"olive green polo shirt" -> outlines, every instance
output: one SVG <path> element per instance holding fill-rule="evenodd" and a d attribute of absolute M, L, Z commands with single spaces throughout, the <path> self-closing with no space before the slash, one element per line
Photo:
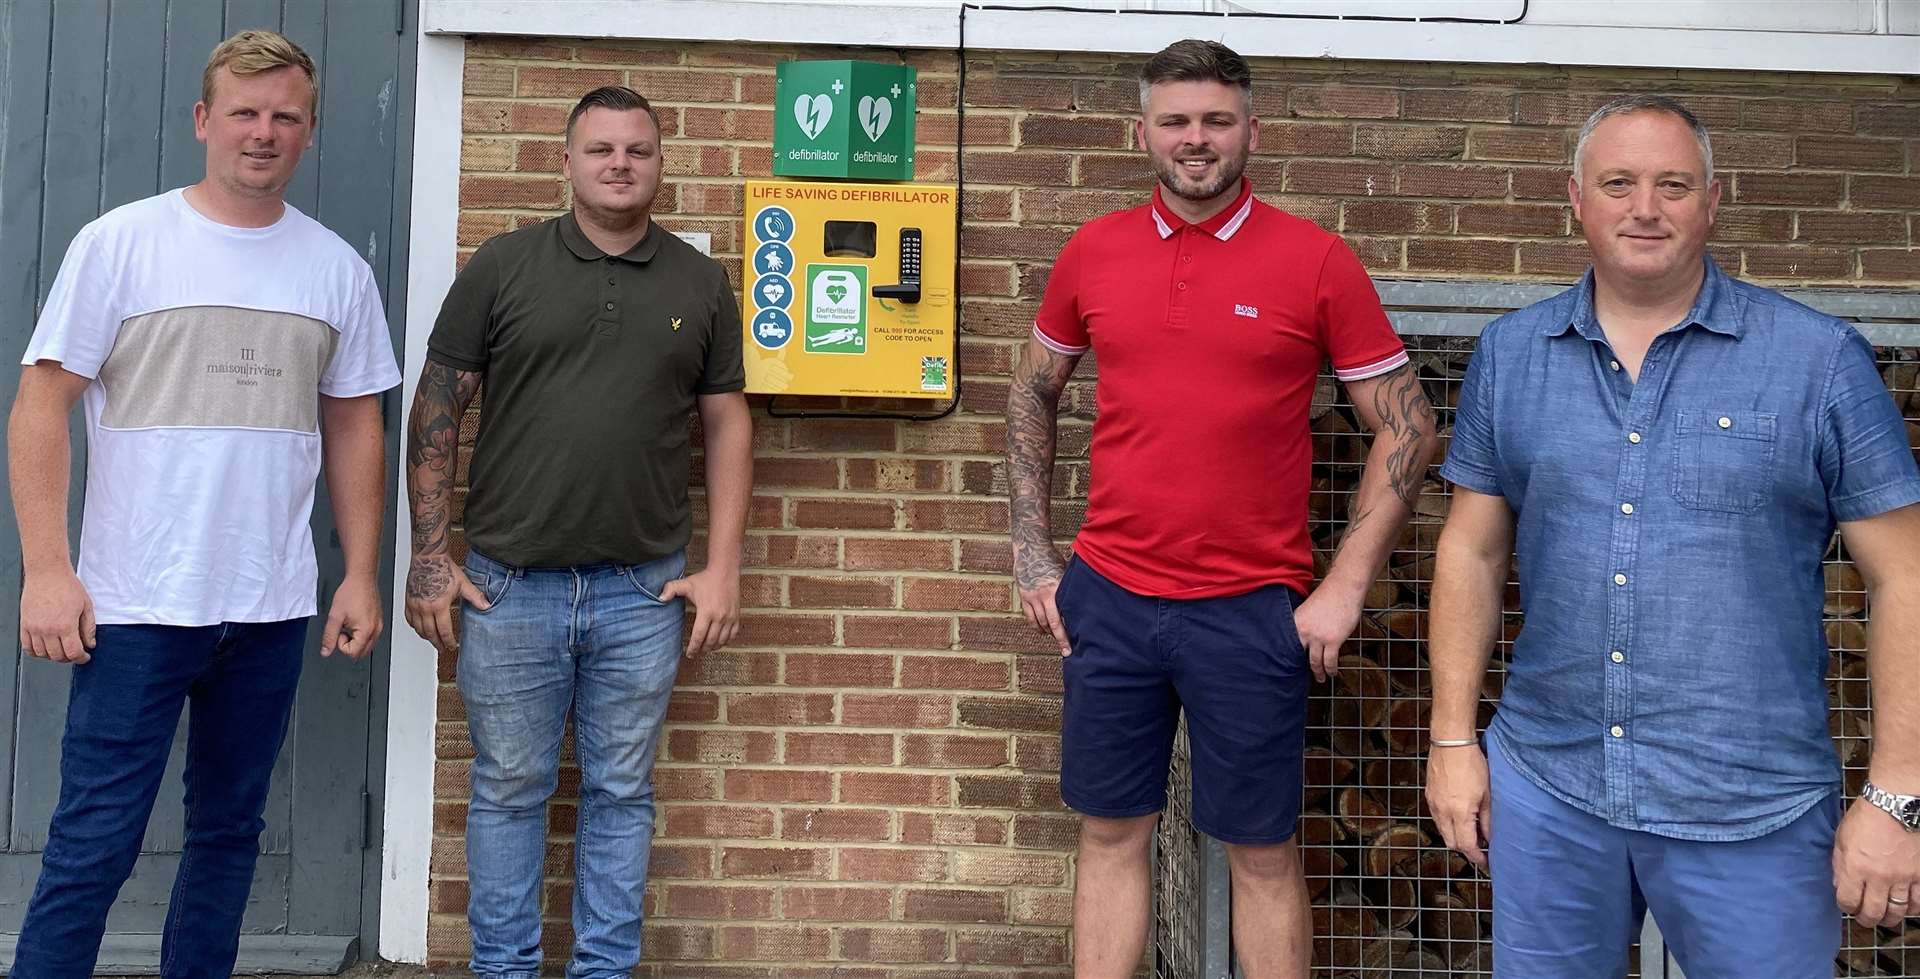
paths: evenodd
<path fill-rule="evenodd" d="M 637 563 L 670 555 L 690 540 L 689 442 L 695 397 L 744 389 L 739 310 L 723 267 L 652 222 L 645 237 L 624 255 L 606 255 L 590 241 L 570 214 L 489 239 L 459 273 L 441 308 L 427 348 L 430 358 L 455 369 L 484 374 L 480 421 L 470 471 L 465 523 L 468 545 L 495 560 L 524 567 L 557 567 L 602 562 Z"/>

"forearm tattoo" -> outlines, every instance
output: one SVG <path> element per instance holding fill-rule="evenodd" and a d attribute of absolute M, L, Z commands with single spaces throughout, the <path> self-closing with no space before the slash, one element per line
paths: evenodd
<path fill-rule="evenodd" d="M 461 418 L 476 392 L 483 376 L 480 372 L 459 371 L 430 359 L 425 366 L 409 416 L 407 454 L 408 495 L 411 513 L 413 558 L 406 587 L 410 599 L 442 594 L 452 579 L 447 557 Z"/>
<path fill-rule="evenodd" d="M 1007 460 L 1015 582 L 1023 589 L 1058 580 L 1064 566 L 1052 543 L 1049 508 L 1056 441 L 1058 401 L 1078 358 L 1054 352 L 1031 342 L 1014 368 L 1007 409 Z"/>
<path fill-rule="evenodd" d="M 1428 443 L 1437 430 L 1434 412 L 1412 364 L 1407 364 L 1382 377 L 1371 391 L 1372 406 L 1380 427 L 1372 436 L 1377 440 L 1384 440 L 1388 448 L 1382 472 L 1376 474 L 1370 464 L 1363 476 L 1361 490 L 1354 495 L 1353 506 L 1341 544 L 1341 550 L 1375 514 L 1374 501 L 1365 490 L 1383 477 L 1401 503 L 1410 510 L 1419 496 L 1424 482 Z"/>

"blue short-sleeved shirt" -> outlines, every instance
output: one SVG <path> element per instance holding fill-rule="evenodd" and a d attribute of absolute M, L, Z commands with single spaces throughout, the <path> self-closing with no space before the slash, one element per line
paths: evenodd
<path fill-rule="evenodd" d="M 1693 840 L 1749 839 L 1783 826 L 1836 789 L 1840 772 L 1828 732 L 1822 560 L 1837 522 L 1866 518 L 1920 501 L 1920 478 L 1902 419 L 1876 371 L 1871 346 L 1850 326 L 1774 292 L 1729 278 L 1708 260 L 1703 288 L 1684 321 L 1652 340 L 1636 383 L 1619 366 L 1594 315 L 1591 271 L 1577 288 L 1498 319 L 1482 334 L 1463 384 L 1443 478 L 1466 489 L 1504 498 L 1516 516 L 1517 569 L 1526 616 L 1491 733 L 1518 771 L 1547 791 L 1620 827 Z"/>

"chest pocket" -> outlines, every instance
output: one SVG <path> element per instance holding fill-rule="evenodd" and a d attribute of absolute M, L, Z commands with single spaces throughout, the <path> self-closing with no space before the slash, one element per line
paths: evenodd
<path fill-rule="evenodd" d="M 1689 509 L 1746 514 L 1762 506 L 1773 494 L 1776 476 L 1774 463 L 1777 437 L 1777 414 L 1768 412 L 1742 411 L 1681 410 L 1676 413 L 1675 455 L 1672 478 L 1673 493 L 1680 504 Z"/>

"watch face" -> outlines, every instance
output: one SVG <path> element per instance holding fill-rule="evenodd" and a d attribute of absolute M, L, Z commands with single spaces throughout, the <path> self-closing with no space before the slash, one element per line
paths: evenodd
<path fill-rule="evenodd" d="M 1920 797 L 1915 797 L 1907 800 L 1901 808 L 1901 820 L 1911 826 L 1920 825 Z"/>

